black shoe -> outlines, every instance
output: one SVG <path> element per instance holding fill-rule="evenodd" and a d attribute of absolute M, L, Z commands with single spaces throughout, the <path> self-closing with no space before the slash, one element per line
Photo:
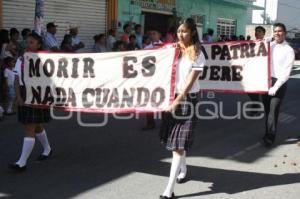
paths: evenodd
<path fill-rule="evenodd" d="M 151 130 L 155 128 L 157 126 L 155 124 L 151 124 L 149 125 L 149 124 L 142 128 L 143 131 Z"/>
<path fill-rule="evenodd" d="M 51 149 L 48 155 L 41 154 L 37 159 L 37 161 L 43 161 L 49 159 L 52 154 L 52 149 Z"/>
<path fill-rule="evenodd" d="M 187 182 L 189 180 L 187 176 L 183 178 L 177 178 L 176 181 L 179 185 L 180 184 Z"/>
<path fill-rule="evenodd" d="M 175 199 L 175 196 L 173 192 L 171 197 L 169 197 L 160 195 L 159 198 L 160 199 Z"/>
<path fill-rule="evenodd" d="M 275 141 L 276 134 L 270 133 L 266 133 L 263 138 L 264 143 L 266 147 L 271 147 Z"/>
<path fill-rule="evenodd" d="M 13 163 L 9 165 L 9 169 L 13 170 L 17 172 L 24 172 L 26 169 L 26 165 L 21 167 L 17 164 L 15 163 Z"/>

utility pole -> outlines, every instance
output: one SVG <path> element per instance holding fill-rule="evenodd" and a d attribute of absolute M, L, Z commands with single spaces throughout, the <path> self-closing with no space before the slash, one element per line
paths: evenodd
<path fill-rule="evenodd" d="M 265 2 L 268 0 L 264 0 L 264 11 L 263 20 L 263 24 L 266 24 L 266 7 L 267 3 Z"/>

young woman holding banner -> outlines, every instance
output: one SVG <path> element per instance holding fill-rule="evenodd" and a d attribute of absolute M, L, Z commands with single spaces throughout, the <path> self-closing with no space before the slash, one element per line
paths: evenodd
<path fill-rule="evenodd" d="M 175 180 L 178 183 L 182 183 L 186 181 L 187 177 L 186 156 L 186 151 L 191 147 L 193 140 L 196 116 L 195 115 L 195 106 L 197 102 L 197 98 L 200 88 L 198 81 L 198 78 L 204 66 L 205 58 L 200 49 L 200 44 L 196 27 L 194 20 L 189 18 L 180 23 L 180 25 L 177 31 L 177 36 L 179 41 L 177 46 L 180 48 L 181 54 L 177 64 L 176 73 L 175 95 L 175 99 L 173 102 L 164 113 L 163 118 L 163 123 L 160 131 L 161 141 L 166 143 L 167 150 L 172 151 L 173 156 L 168 184 L 160 199 L 165 199 L 174 198 L 174 192 Z"/>
<path fill-rule="evenodd" d="M 23 73 L 24 69 L 24 61 L 22 57 L 17 60 L 14 71 L 15 75 L 15 83 L 16 97 L 18 105 L 18 121 L 25 125 L 25 136 L 23 142 L 23 146 L 21 155 L 18 161 L 10 165 L 10 169 L 20 172 L 25 171 L 26 167 L 27 160 L 31 153 L 35 143 L 35 135 L 41 143 L 44 149 L 43 153 L 38 157 L 39 162 L 45 160 L 51 155 L 52 151 L 47 138 L 46 132 L 42 124 L 51 121 L 50 113 L 49 109 L 35 108 L 24 105 L 24 101 L 26 97 L 26 92 L 25 88 L 24 75 Z M 27 41 L 27 51 L 35 51 L 42 50 L 43 42 L 42 44 L 42 39 L 37 33 L 33 33 L 28 36 Z"/>

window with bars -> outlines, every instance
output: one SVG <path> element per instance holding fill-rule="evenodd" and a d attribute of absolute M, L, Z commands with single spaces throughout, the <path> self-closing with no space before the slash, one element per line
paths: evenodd
<path fill-rule="evenodd" d="M 231 38 L 231 36 L 236 34 L 236 20 L 220 18 L 218 18 L 217 23 L 217 35 L 219 38 L 222 34 L 223 35 L 228 38 Z"/>

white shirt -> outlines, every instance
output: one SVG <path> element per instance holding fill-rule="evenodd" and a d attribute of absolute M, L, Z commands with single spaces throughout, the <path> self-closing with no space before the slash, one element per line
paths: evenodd
<path fill-rule="evenodd" d="M 72 46 L 77 45 L 81 42 L 80 38 L 77 36 L 73 37 L 72 38 L 72 45 L 71 43 Z"/>
<path fill-rule="evenodd" d="M 21 68 L 22 62 L 21 58 L 18 58 L 15 65 L 15 68 L 13 69 L 14 75 L 19 77 L 19 85 L 22 86 L 24 85 L 22 79 L 22 70 Z"/>
<path fill-rule="evenodd" d="M 48 32 L 47 31 L 43 39 L 44 44 L 44 48 L 45 50 L 49 50 L 54 47 L 60 48 L 59 47 L 59 45 L 57 40 L 55 36 L 52 34 Z"/>
<path fill-rule="evenodd" d="M 281 43 L 276 43 L 276 41 L 272 41 L 274 42 L 271 42 L 271 76 L 275 78 L 280 82 L 279 87 L 283 84 L 288 80 L 294 63 L 295 55 L 294 51 L 289 45 L 286 41 L 285 41 Z"/>
<path fill-rule="evenodd" d="M 189 57 L 185 56 L 180 58 L 176 67 L 176 82 L 175 91 L 177 94 L 181 93 L 184 87 L 188 76 L 192 70 L 202 71 L 205 63 L 205 58 L 202 52 L 201 52 L 195 62 L 191 61 Z M 200 89 L 199 81 L 197 80 L 196 80 L 190 90 L 189 93 L 198 93 Z"/>
<path fill-rule="evenodd" d="M 107 49 L 108 51 L 112 51 L 115 41 L 116 43 L 116 38 L 111 35 L 109 35 L 107 39 Z"/>
<path fill-rule="evenodd" d="M 7 84 L 8 86 L 12 86 L 14 85 L 15 73 L 14 74 L 13 70 L 6 68 L 4 71 L 4 77 L 6 78 Z"/>

